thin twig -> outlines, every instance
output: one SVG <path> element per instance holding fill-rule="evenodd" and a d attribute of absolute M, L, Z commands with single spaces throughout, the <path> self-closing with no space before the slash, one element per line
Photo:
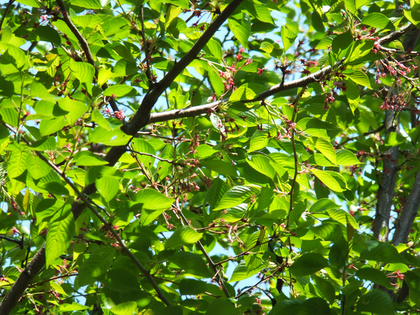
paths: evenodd
<path fill-rule="evenodd" d="M 78 40 L 80 45 L 82 49 L 85 54 L 87 60 L 95 69 L 95 77 L 99 76 L 98 75 L 98 69 L 95 64 L 92 54 L 89 47 L 89 44 L 76 27 L 70 18 L 67 11 L 65 6 L 63 0 L 57 0 L 57 2 L 61 11 L 64 21 Z M 110 97 L 108 100 L 114 112 L 120 111 L 115 102 L 114 98 Z M 108 85 L 105 83 L 102 87 L 103 90 L 107 89 Z"/>
<path fill-rule="evenodd" d="M 293 108 L 293 112 L 291 122 L 292 125 L 290 127 L 291 141 L 293 149 L 294 165 L 294 174 L 289 195 L 290 195 L 290 206 L 287 218 L 286 228 L 290 227 L 289 226 L 289 223 L 290 215 L 293 210 L 293 194 L 296 183 L 298 172 L 298 160 L 296 148 L 295 137 L 295 122 L 297 114 L 297 105 L 300 99 L 303 95 L 306 90 L 305 86 L 299 93 L 296 98 L 292 104 Z"/>
<path fill-rule="evenodd" d="M 144 17 L 144 13 L 143 11 L 144 5 L 141 5 L 140 8 L 140 13 L 139 11 L 141 26 L 141 33 L 143 44 L 143 49 L 145 54 L 146 66 L 146 75 L 148 79 L 149 89 L 153 88 L 153 80 L 152 75 L 150 69 L 150 58 L 148 46 L 145 35 Z"/>
<path fill-rule="evenodd" d="M 183 163 L 175 162 L 175 161 L 162 158 L 159 157 L 155 155 L 148 153 L 141 152 L 130 149 L 129 151 L 137 154 L 147 156 L 152 157 L 160 161 L 166 162 L 171 164 L 180 165 L 184 165 Z"/>
<path fill-rule="evenodd" d="M 220 269 L 217 268 L 217 264 L 213 262 L 212 258 L 209 255 L 200 241 L 198 241 L 195 243 L 199 250 L 202 252 L 209 264 L 215 274 L 214 276 L 221 287 L 227 298 L 230 298 L 231 296 L 224 282 L 223 275 Z M 187 225 L 193 228 L 195 227 L 191 226 L 189 222 L 182 212 L 178 205 L 175 205 L 178 214 L 180 215 L 181 219 L 180 221 L 182 225 Z"/>
<path fill-rule="evenodd" d="M 3 239 L 14 243 L 18 245 L 19 245 L 20 248 L 23 249 L 23 240 L 25 239 L 21 238 L 21 240 L 17 240 L 3 235 L 0 235 L 0 239 Z"/>
<path fill-rule="evenodd" d="M 0 30 L 2 30 L 2 26 L 7 15 L 8 11 L 12 4 L 13 4 L 14 0 L 9 0 L 9 1 L 3 14 L 0 21 Z M 1 34 L 0 37 L 1 39 Z"/>

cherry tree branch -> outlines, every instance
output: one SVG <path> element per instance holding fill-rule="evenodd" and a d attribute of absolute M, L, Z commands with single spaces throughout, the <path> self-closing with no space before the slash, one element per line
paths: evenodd
<path fill-rule="evenodd" d="M 254 98 L 249 100 L 239 101 L 245 103 L 260 101 L 283 91 L 305 87 L 312 83 L 318 81 L 323 77 L 331 72 L 333 68 L 341 65 L 344 61 L 344 58 L 333 66 L 328 66 L 310 75 L 285 83 L 280 83 L 261 93 Z M 228 99 L 226 99 L 202 105 L 190 107 L 184 109 L 174 110 L 156 113 L 152 113 L 149 120 L 149 123 L 161 122 L 181 118 L 198 116 L 204 114 L 208 114 L 209 112 L 216 111 L 220 105 L 229 101 Z"/>
<path fill-rule="evenodd" d="M 415 219 L 420 207 L 420 171 L 416 177 L 412 188 L 402 210 L 401 214 L 398 219 L 396 223 L 396 228 L 392 242 L 395 246 L 401 243 L 407 243 L 409 235 Z"/>
<path fill-rule="evenodd" d="M 383 153 L 383 168 L 382 177 L 378 192 L 378 199 L 373 227 L 374 237 L 381 241 L 388 241 L 389 231 L 389 225 L 390 215 L 392 207 L 396 181 L 398 173 L 398 169 L 399 145 L 392 147 Z M 412 49 L 416 46 L 419 36 L 419 30 L 410 23 L 399 30 L 391 33 L 377 41 L 378 46 L 393 41 L 406 34 L 403 45 L 405 50 L 408 51 Z M 393 132 L 398 132 L 399 119 L 394 110 L 391 109 L 386 111 L 384 120 L 385 136 Z M 394 235 L 395 240 L 404 238 L 404 235 Z M 397 232 L 401 233 L 401 229 Z M 396 90 L 391 93 L 396 93 Z"/>

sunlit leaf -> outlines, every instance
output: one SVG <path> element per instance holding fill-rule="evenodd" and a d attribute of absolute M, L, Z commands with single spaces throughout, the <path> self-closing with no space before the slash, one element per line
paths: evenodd
<path fill-rule="evenodd" d="M 166 241 L 165 248 L 170 249 L 168 248 L 178 247 L 183 245 L 187 245 L 192 244 L 196 242 L 202 238 L 203 234 L 201 233 L 196 232 L 194 229 L 189 226 L 184 226 L 177 228 L 172 236 Z"/>
<path fill-rule="evenodd" d="M 71 242 L 73 238 L 75 231 L 75 225 L 74 218 L 72 214 L 70 205 L 66 205 L 55 213 L 51 219 L 47 235 L 46 248 L 46 265 L 48 266 L 53 263 L 56 258 L 60 255 L 64 253 Z"/>
<path fill-rule="evenodd" d="M 108 202 L 114 198 L 117 193 L 119 189 L 119 183 L 117 179 L 111 176 L 104 176 L 94 182 L 99 192 L 104 199 Z"/>
<path fill-rule="evenodd" d="M 223 196 L 220 202 L 216 208 L 214 210 L 216 211 L 225 209 L 233 207 L 238 205 L 245 201 L 252 196 L 257 194 L 258 193 L 258 189 L 257 187 L 249 186 L 235 186 L 227 191 Z"/>

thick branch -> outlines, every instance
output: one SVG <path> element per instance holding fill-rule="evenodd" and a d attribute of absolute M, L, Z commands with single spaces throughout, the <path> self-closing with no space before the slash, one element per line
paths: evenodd
<path fill-rule="evenodd" d="M 13 284 L 11 288 L 4 297 L 0 304 L 0 314 L 5 315 L 9 314 L 15 306 L 25 291 L 28 286 L 45 265 L 45 243 L 41 248 L 35 255 L 27 266 L 19 276 L 15 283 Z"/>
<path fill-rule="evenodd" d="M 378 194 L 378 199 L 374 224 L 374 236 L 381 241 L 388 241 L 390 215 L 392 206 L 392 201 L 394 194 L 395 186 L 398 173 L 398 146 L 394 146 L 383 153 L 383 168 L 382 177 Z M 407 33 L 407 34 L 404 40 L 404 50 L 408 51 L 414 48 L 418 40 L 419 33 L 417 28 L 410 24 L 397 31 L 391 33 L 377 41 L 380 44 L 388 43 L 398 38 Z M 385 136 L 392 132 L 398 132 L 399 121 L 394 110 L 386 110 L 384 125 L 385 129 Z M 381 232 L 383 228 L 387 229 L 382 234 Z M 397 93 L 395 90 L 391 93 Z"/>
<path fill-rule="evenodd" d="M 403 209 L 400 215 L 396 224 L 396 228 L 392 242 L 395 246 L 401 243 L 407 243 L 409 235 L 420 206 L 420 171 L 416 176 L 414 184 L 404 205 Z"/>
<path fill-rule="evenodd" d="M 135 135 L 138 131 L 149 123 L 150 113 L 157 100 L 160 96 L 170 85 L 181 72 L 195 59 L 198 54 L 204 47 L 214 34 L 241 3 L 244 0 L 235 0 L 228 5 L 225 9 L 208 28 L 187 54 L 179 61 L 171 69 L 160 82 L 156 84 L 152 90 L 148 92 L 142 102 L 138 111 L 137 111 L 132 119 L 124 129 L 124 132 L 130 135 Z"/>
<path fill-rule="evenodd" d="M 240 102 L 247 103 L 263 100 L 280 92 L 284 91 L 308 86 L 310 84 L 319 80 L 324 76 L 330 73 L 332 69 L 331 65 L 312 74 L 296 80 L 282 84 L 278 84 L 263 92 L 253 99 L 249 100 L 243 100 Z M 217 110 L 218 106 L 223 103 L 229 101 L 227 99 L 206 104 L 178 110 L 173 110 L 151 114 L 149 123 L 161 122 L 179 118 L 192 117 L 208 113 Z M 342 60 L 334 66 L 338 66 L 342 64 L 344 60 Z"/>

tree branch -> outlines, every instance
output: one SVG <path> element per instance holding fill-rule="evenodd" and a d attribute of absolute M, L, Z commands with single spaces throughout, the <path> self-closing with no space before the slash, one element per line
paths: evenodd
<path fill-rule="evenodd" d="M 396 223 L 396 228 L 392 242 L 395 246 L 401 243 L 407 243 L 409 235 L 420 206 L 420 171 L 416 177 L 413 186 L 405 203 L 402 211 Z"/>
<path fill-rule="evenodd" d="M 9 0 L 9 1 L 3 14 L 0 21 L 0 31 L 2 30 L 2 26 L 9 10 L 9 9 L 13 3 L 15 1 L 13 0 Z"/>
<path fill-rule="evenodd" d="M 195 59 L 198 54 L 204 47 L 214 34 L 242 2 L 244 0 L 233 0 L 225 9 L 209 26 L 202 36 L 200 37 L 191 49 L 181 60 L 177 62 L 161 81 L 156 84 L 153 89 L 148 92 L 142 102 L 139 109 L 128 124 L 123 129 L 124 132 L 130 135 L 135 135 L 138 131 L 149 123 L 150 113 L 157 100 L 183 70 Z"/>
<path fill-rule="evenodd" d="M 312 74 L 296 80 L 282 84 L 283 83 L 278 84 L 263 92 L 253 99 L 240 101 L 240 102 L 247 103 L 263 100 L 280 92 L 308 86 L 310 84 L 319 80 L 324 76 L 328 74 L 332 71 L 333 67 L 328 66 Z M 152 113 L 149 120 L 149 123 L 161 122 L 179 118 L 192 117 L 208 113 L 217 110 L 220 104 L 230 101 L 227 99 L 222 100 L 202 105 L 185 108 L 186 109 L 173 110 L 157 113 Z M 344 59 L 337 63 L 334 67 L 339 66 L 344 62 Z"/>
<path fill-rule="evenodd" d="M 377 197 L 378 199 L 374 224 L 374 237 L 381 241 L 388 241 L 390 213 L 391 213 L 392 203 L 398 171 L 398 166 L 399 146 L 397 145 L 384 152 L 383 157 L 383 168 L 382 177 Z M 418 30 L 413 24 L 409 24 L 398 31 L 393 32 L 386 36 L 378 40 L 379 44 L 387 43 L 397 39 L 407 33 L 407 35 L 404 41 L 404 50 L 408 51 L 414 47 L 418 40 Z M 394 110 L 387 110 L 385 114 L 384 126 L 385 128 L 385 136 L 392 132 L 397 132 L 399 123 Z M 384 227 L 386 229 L 385 233 L 380 233 Z"/>

